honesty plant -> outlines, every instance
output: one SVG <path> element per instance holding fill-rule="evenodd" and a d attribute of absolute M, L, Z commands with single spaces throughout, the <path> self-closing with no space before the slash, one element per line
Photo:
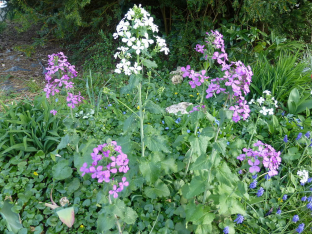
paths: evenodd
<path fill-rule="evenodd" d="M 93 153 L 91 153 L 92 160 L 93 160 L 92 164 L 88 167 L 88 163 L 87 165 L 86 161 L 80 169 L 82 176 L 89 173 L 93 179 L 97 179 L 99 184 L 100 183 L 104 182 L 108 183 L 113 182 L 113 189 L 109 191 L 109 194 L 113 195 L 114 199 L 118 197 L 118 193 L 122 191 L 124 187 L 129 185 L 129 182 L 126 181 L 126 177 L 122 177 L 121 182 L 117 183 L 116 176 L 122 173 L 126 173 L 129 169 L 128 164 L 129 160 L 126 154 L 123 153 L 121 147 L 117 145 L 117 142 L 113 141 L 109 144 L 99 145 L 93 149 Z"/>
<path fill-rule="evenodd" d="M 169 49 L 166 45 L 166 41 L 153 33 L 158 32 L 158 26 L 153 23 L 153 19 L 147 11 L 139 5 L 139 6 L 134 5 L 134 7 L 128 11 L 123 19 L 119 23 L 116 28 L 116 33 L 113 34 L 114 39 L 121 37 L 122 41 L 125 45 L 117 48 L 118 52 L 116 52 L 114 56 L 116 59 L 121 58 L 120 63 L 116 65 L 115 73 L 120 73 L 124 72 L 125 75 L 138 74 L 142 70 L 142 66 L 145 62 L 145 59 L 141 59 L 144 57 L 149 58 L 154 54 L 158 52 L 163 52 L 167 55 L 169 53 Z M 156 44 L 150 55 L 148 50 L 154 42 Z M 130 61 L 134 52 L 137 56 L 134 62 Z"/>
<path fill-rule="evenodd" d="M 75 78 L 77 75 L 77 71 L 75 70 L 75 66 L 70 64 L 67 59 L 67 58 L 62 51 L 56 54 L 48 55 L 49 59 L 48 61 L 49 67 L 47 68 L 48 72 L 45 75 L 45 79 L 47 83 L 44 89 L 46 93 L 46 98 L 50 98 L 50 95 L 54 96 L 55 94 L 60 92 L 59 88 L 64 87 L 68 91 L 74 88 L 73 87 L 74 83 L 68 80 Z M 67 91 L 68 96 L 67 97 L 67 105 L 72 108 L 84 99 L 81 94 L 75 95 Z M 51 112 L 54 116 L 57 111 L 53 110 Z"/>
<path fill-rule="evenodd" d="M 218 64 L 222 66 L 221 71 L 225 71 L 223 77 L 217 77 L 209 80 L 210 82 L 206 91 L 207 95 L 206 96 L 207 99 L 213 97 L 215 94 L 224 93 L 229 95 L 231 100 L 235 100 L 237 104 L 230 107 L 229 109 L 234 111 L 232 121 L 238 122 L 241 118 L 245 120 L 249 117 L 250 109 L 244 96 L 250 92 L 249 87 L 251 83 L 252 73 L 250 66 L 245 66 L 241 61 L 228 63 L 228 56 L 225 51 L 224 44 L 223 35 L 216 31 L 211 31 L 211 33 L 205 33 L 209 36 L 206 37 L 207 48 L 203 45 L 197 44 L 195 50 L 198 52 L 204 54 L 204 59 L 210 61 L 204 63 L 205 69 L 208 69 L 212 65 L 214 60 L 216 60 Z M 193 80 L 188 83 L 194 88 L 200 86 L 211 77 L 205 75 L 207 70 L 201 70 L 199 73 L 192 70 L 188 64 L 185 69 L 183 66 L 180 70 L 184 72 L 183 77 L 188 77 Z M 230 93 L 226 88 L 226 87 L 231 87 Z"/>

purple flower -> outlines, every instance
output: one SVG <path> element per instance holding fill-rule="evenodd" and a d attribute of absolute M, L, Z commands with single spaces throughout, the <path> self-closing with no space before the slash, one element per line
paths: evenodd
<path fill-rule="evenodd" d="M 51 113 L 55 116 L 57 112 L 56 110 L 51 110 L 50 113 Z"/>
<path fill-rule="evenodd" d="M 263 177 L 267 180 L 269 180 L 271 177 L 267 174 Z"/>
<path fill-rule="evenodd" d="M 307 198 L 308 202 L 312 202 L 312 197 L 311 196 Z"/>
<path fill-rule="evenodd" d="M 122 180 L 123 181 L 119 183 L 119 186 L 122 192 L 123 188 L 124 190 L 124 186 L 128 186 L 130 184 L 128 183 L 130 182 L 126 181 L 126 177 L 123 177 Z"/>
<path fill-rule="evenodd" d="M 229 234 L 229 227 L 227 226 L 223 229 L 223 233 L 225 234 Z"/>
<path fill-rule="evenodd" d="M 298 228 L 295 230 L 299 233 L 302 233 L 304 229 L 305 224 L 304 223 L 300 223 L 302 224 L 299 224 Z"/>
<path fill-rule="evenodd" d="M 257 179 L 257 174 L 256 174 L 252 176 L 252 179 Z"/>
<path fill-rule="evenodd" d="M 311 210 L 312 210 L 312 203 L 310 203 L 312 202 L 308 203 L 306 207 Z"/>
<path fill-rule="evenodd" d="M 237 156 L 237 160 L 238 159 L 242 161 L 245 159 L 246 155 L 244 154 L 239 154 L 241 155 Z"/>
<path fill-rule="evenodd" d="M 190 67 L 191 69 L 190 65 L 187 65 L 185 69 L 185 67 L 181 67 L 181 71 L 184 72 L 182 76 L 184 77 L 188 77 L 190 74 Z"/>
<path fill-rule="evenodd" d="M 237 173 L 242 174 L 242 170 L 238 170 L 240 171 Z"/>
<path fill-rule="evenodd" d="M 82 177 L 87 173 L 91 172 L 90 171 L 87 167 L 87 163 L 84 163 L 82 167 L 80 169 L 81 172 L 83 172 L 82 175 Z"/>
<path fill-rule="evenodd" d="M 249 187 L 252 189 L 256 188 L 257 184 L 257 180 L 254 180 L 250 185 Z"/>
<path fill-rule="evenodd" d="M 310 131 L 306 132 L 305 136 L 308 138 L 310 138 Z"/>
<path fill-rule="evenodd" d="M 263 195 L 264 191 L 264 190 L 261 186 L 257 193 L 257 196 L 260 197 Z"/>
<path fill-rule="evenodd" d="M 292 220 L 295 224 L 298 220 L 299 222 L 299 216 L 298 215 L 294 215 L 292 219 Z"/>
<path fill-rule="evenodd" d="M 110 190 L 109 193 L 111 196 L 112 194 L 114 198 L 117 198 L 118 196 L 118 192 L 120 192 L 120 188 L 116 188 L 118 187 L 115 185 L 113 185 L 113 190 Z"/>
<path fill-rule="evenodd" d="M 287 200 L 287 194 L 286 194 L 285 195 L 284 194 L 282 198 L 284 201 Z"/>
<path fill-rule="evenodd" d="M 301 198 L 301 201 L 306 201 L 307 199 L 307 197 L 305 196 Z"/>
<path fill-rule="evenodd" d="M 307 182 L 307 183 L 311 183 L 312 182 L 312 178 L 309 178 Z"/>
<path fill-rule="evenodd" d="M 236 219 L 233 221 L 236 222 L 237 224 L 241 224 L 244 220 L 244 217 L 242 215 L 238 214 Z"/>
<path fill-rule="evenodd" d="M 279 208 L 278 207 L 276 214 L 280 215 L 281 213 L 281 209 Z"/>
<path fill-rule="evenodd" d="M 297 140 L 301 139 L 302 135 L 302 133 L 300 132 L 297 137 L 296 140 Z"/>
<path fill-rule="evenodd" d="M 283 140 L 286 144 L 288 142 L 288 138 L 286 134 Z"/>
<path fill-rule="evenodd" d="M 261 162 L 257 159 L 254 160 L 254 163 L 253 161 L 249 159 L 248 162 L 248 163 L 251 167 L 249 168 L 249 172 L 251 173 L 258 172 L 260 171 L 260 167 L 258 166 L 260 163 Z"/>

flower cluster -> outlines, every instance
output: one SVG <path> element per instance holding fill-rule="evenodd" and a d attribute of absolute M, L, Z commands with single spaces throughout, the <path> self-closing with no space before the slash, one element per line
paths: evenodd
<path fill-rule="evenodd" d="M 265 144 L 260 141 L 259 141 L 254 144 L 254 147 L 258 147 L 258 150 L 249 149 L 245 148 L 243 150 L 244 154 L 241 154 L 236 158 L 242 161 L 246 159 L 247 161 L 248 159 L 248 164 L 250 165 L 249 172 L 251 173 L 258 172 L 260 171 L 260 167 L 261 161 L 259 160 L 263 160 L 262 161 L 263 166 L 269 170 L 268 175 L 271 177 L 278 174 L 278 168 L 281 162 L 281 158 L 280 156 L 281 152 L 276 152 L 274 148 L 271 146 L 267 144 Z"/>
<path fill-rule="evenodd" d="M 308 183 L 309 176 L 308 171 L 304 170 L 300 171 L 298 171 L 297 174 L 298 175 L 300 179 L 300 182 L 303 186 L 307 181 Z"/>
<path fill-rule="evenodd" d="M 153 19 L 147 11 L 139 5 L 139 6 L 134 5 L 126 14 L 124 18 L 120 21 L 116 28 L 116 33 L 113 34 L 114 39 L 117 39 L 118 37 L 122 37 L 122 41 L 126 45 L 117 48 L 118 52 L 116 52 L 114 56 L 116 60 L 118 56 L 121 60 L 120 63 L 116 65 L 115 73 L 120 73 L 124 71 L 125 75 L 138 74 L 142 67 L 138 60 L 132 66 L 130 60 L 128 59 L 132 58 L 131 51 L 135 51 L 138 56 L 141 53 L 146 51 L 151 45 L 155 43 L 156 38 L 156 44 L 155 51 L 163 52 L 167 55 L 169 52 L 169 50 L 164 39 L 158 36 L 153 34 L 153 33 L 158 32 L 158 26 L 153 23 Z M 148 31 L 152 31 L 152 34 L 155 39 L 150 39 Z"/>
<path fill-rule="evenodd" d="M 60 92 L 58 88 L 64 87 L 68 90 L 72 89 L 74 83 L 68 80 L 75 78 L 77 75 L 77 71 L 75 70 L 75 66 L 70 64 L 67 59 L 63 52 L 60 52 L 56 54 L 48 55 L 49 59 L 48 60 L 49 67 L 47 68 L 48 72 L 45 75 L 45 79 L 47 83 L 44 89 L 46 93 L 46 98 L 50 98 L 50 95 L 54 96 L 55 94 Z M 78 96 L 68 92 L 67 102 L 68 107 L 75 108 L 75 105 L 82 101 L 83 97 L 79 94 Z M 55 110 L 51 111 L 53 115 L 57 114 Z"/>
<path fill-rule="evenodd" d="M 80 169 L 83 177 L 87 173 L 91 174 L 91 177 L 98 180 L 99 183 L 105 182 L 108 183 L 112 181 L 113 183 L 117 181 L 114 177 L 119 173 L 126 173 L 129 169 L 128 164 L 129 160 L 126 154 L 123 153 L 121 147 L 117 145 L 117 142 L 113 141 L 109 144 L 99 145 L 93 149 L 93 153 L 91 153 L 92 160 L 93 160 L 92 164 L 89 168 L 86 162 Z M 122 177 L 122 182 L 117 183 L 119 185 L 113 184 L 113 189 L 108 192 L 115 197 L 113 198 L 118 198 L 118 193 L 122 191 L 124 187 L 129 185 L 129 182 L 126 181 L 126 177 Z M 117 156 L 114 156 L 116 152 Z"/>
<path fill-rule="evenodd" d="M 93 109 L 90 109 L 88 112 L 84 113 L 84 111 L 81 111 L 77 113 L 75 113 L 75 117 L 77 118 L 82 116 L 83 119 L 87 119 L 91 117 L 93 117 L 93 116 L 95 112 Z"/>
<path fill-rule="evenodd" d="M 266 90 L 262 92 L 265 94 L 265 98 L 263 97 L 258 98 L 256 101 L 253 99 L 252 99 L 247 103 L 250 104 L 256 104 L 259 108 L 260 106 L 260 113 L 265 116 L 270 115 L 274 115 L 275 108 L 277 108 L 278 101 L 272 96 L 270 91 Z"/>
<path fill-rule="evenodd" d="M 235 100 L 237 104 L 228 108 L 234 111 L 233 116 L 233 121 L 237 122 L 241 119 L 246 120 L 249 116 L 250 111 L 249 106 L 247 102 L 244 97 L 246 95 L 250 92 L 249 87 L 251 83 L 251 79 L 253 74 L 251 70 L 250 66 L 245 66 L 241 61 L 228 63 L 228 56 L 225 51 L 224 46 L 223 35 L 216 31 L 211 31 L 211 33 L 205 33 L 208 35 L 206 43 L 211 46 L 209 49 L 204 49 L 204 46 L 197 44 L 195 50 L 204 54 L 205 59 L 216 60 L 218 64 L 222 66 L 221 72 L 222 70 L 224 73 L 223 77 L 217 77 L 213 79 L 210 79 L 210 83 L 206 92 L 207 93 L 206 97 L 207 99 L 214 96 L 216 94 L 223 93 L 231 95 L 231 98 Z M 199 86 L 209 77 L 204 75 L 207 71 L 203 70 L 198 73 L 194 72 L 194 70 L 190 70 L 190 65 L 187 65 L 185 69 L 183 66 L 180 70 L 184 72 L 183 77 L 188 77 L 192 79 L 189 83 L 192 88 Z M 231 87 L 232 93 L 227 92 L 224 86 Z M 216 51 L 210 52 L 211 47 L 212 48 L 216 50 L 220 50 L 220 52 Z"/>

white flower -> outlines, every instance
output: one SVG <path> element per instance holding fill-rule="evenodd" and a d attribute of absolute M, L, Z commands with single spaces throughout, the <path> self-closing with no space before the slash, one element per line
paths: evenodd
<path fill-rule="evenodd" d="M 160 36 L 155 36 L 157 41 L 157 44 L 161 47 L 165 47 L 166 46 L 166 42 L 165 39 L 158 37 Z"/>
<path fill-rule="evenodd" d="M 308 171 L 304 170 L 300 171 L 298 171 L 297 174 L 301 180 L 299 181 L 303 184 L 305 184 L 308 180 L 309 176 Z"/>
<path fill-rule="evenodd" d="M 312 94 L 312 89 L 311 91 L 311 96 Z"/>
<path fill-rule="evenodd" d="M 125 59 L 122 59 L 120 65 L 124 68 L 122 69 L 127 70 L 131 63 L 129 63 L 131 62 Z M 117 65 L 118 67 L 118 64 Z"/>
<path fill-rule="evenodd" d="M 133 27 L 135 29 L 136 29 L 141 26 L 145 26 L 143 22 L 141 20 L 137 19 L 134 20 L 135 23 Z"/>
<path fill-rule="evenodd" d="M 125 52 L 130 49 L 128 47 L 120 46 L 122 47 L 118 47 L 117 50 L 122 50 L 120 51 Z"/>
<path fill-rule="evenodd" d="M 125 15 L 128 20 L 131 20 L 133 18 L 131 17 L 135 15 L 135 13 L 132 8 L 130 9 L 129 10 L 126 14 L 127 15 Z"/>
<path fill-rule="evenodd" d="M 91 109 L 90 112 L 91 116 L 92 115 L 95 113 L 93 109 Z"/>
<path fill-rule="evenodd" d="M 165 47 L 164 47 L 162 48 L 161 48 L 160 52 L 164 51 L 164 52 L 167 56 L 169 52 L 169 48 Z"/>
<path fill-rule="evenodd" d="M 83 111 L 80 111 L 79 114 L 82 115 L 83 113 Z"/>
<path fill-rule="evenodd" d="M 127 31 L 129 26 L 130 26 L 130 23 L 128 21 L 126 22 L 122 20 L 121 20 L 119 24 L 117 25 L 116 29 L 117 33 L 124 32 L 122 31 Z"/>
<path fill-rule="evenodd" d="M 262 103 L 266 100 L 262 97 L 261 96 L 258 100 L 257 98 L 257 102 L 261 105 L 262 105 Z"/>
<path fill-rule="evenodd" d="M 249 104 L 253 104 L 255 101 L 256 100 L 252 99 L 247 103 Z"/>
<path fill-rule="evenodd" d="M 270 95 L 272 93 L 270 91 L 266 90 L 262 92 L 266 94 L 266 95 Z"/>
<path fill-rule="evenodd" d="M 151 26 L 154 25 L 153 21 L 153 17 L 149 17 L 151 18 L 147 18 L 144 23 L 146 27 L 147 26 Z"/>
<path fill-rule="evenodd" d="M 131 33 L 130 32 L 126 32 L 126 37 L 122 38 L 122 42 L 127 43 L 127 44 L 129 47 L 133 45 L 133 43 L 131 42 L 133 42 L 137 39 L 135 37 L 131 37 Z"/>
<path fill-rule="evenodd" d="M 115 69 L 114 72 L 120 74 L 121 72 L 121 70 L 119 69 Z"/>
<path fill-rule="evenodd" d="M 135 49 L 137 54 L 140 54 L 140 51 L 144 49 L 144 46 L 140 44 L 142 43 L 139 41 L 137 41 L 137 44 L 132 46 L 133 49 Z"/>
<path fill-rule="evenodd" d="M 268 111 L 266 108 L 267 107 L 262 107 L 262 110 L 260 110 L 260 114 L 261 113 L 266 116 Z"/>
<path fill-rule="evenodd" d="M 149 44 L 153 44 L 154 42 L 154 40 L 150 39 L 148 39 L 148 35 L 149 34 L 145 33 L 145 38 L 146 36 L 145 40 L 143 37 L 142 42 L 143 43 L 145 48 L 148 48 L 149 46 Z"/>
<path fill-rule="evenodd" d="M 119 57 L 120 52 L 116 52 L 114 55 L 114 57 L 116 60 L 118 56 Z"/>
<path fill-rule="evenodd" d="M 274 114 L 274 110 L 275 109 L 271 108 L 266 111 L 268 111 L 268 115 L 273 115 Z"/>
<path fill-rule="evenodd" d="M 132 67 L 128 68 L 136 74 L 138 73 L 138 71 L 142 70 L 142 67 L 137 65 L 139 64 L 136 62 L 135 61 L 134 67 Z"/>

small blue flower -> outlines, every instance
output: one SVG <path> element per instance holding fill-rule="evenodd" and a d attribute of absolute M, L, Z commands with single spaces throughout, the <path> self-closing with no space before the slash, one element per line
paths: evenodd
<path fill-rule="evenodd" d="M 312 197 L 311 196 L 307 198 L 308 202 L 312 202 Z"/>
<path fill-rule="evenodd" d="M 304 135 L 308 138 L 310 138 L 310 131 L 309 131 Z"/>
<path fill-rule="evenodd" d="M 281 209 L 279 208 L 278 207 L 276 214 L 280 215 L 281 213 Z"/>
<path fill-rule="evenodd" d="M 300 132 L 297 137 L 296 140 L 297 140 L 301 139 L 302 135 L 302 133 Z"/>
<path fill-rule="evenodd" d="M 285 111 L 284 110 L 281 114 L 283 117 L 285 115 Z"/>
<path fill-rule="evenodd" d="M 126 114 L 125 110 L 123 113 L 124 114 Z"/>
<path fill-rule="evenodd" d="M 244 220 L 244 217 L 242 215 L 238 214 L 236 219 L 233 221 L 236 222 L 237 224 L 241 224 Z"/>
<path fill-rule="evenodd" d="M 56 97 L 55 102 L 58 102 L 58 98 L 57 99 Z"/>
<path fill-rule="evenodd" d="M 219 120 L 218 121 L 215 117 L 215 123 L 219 126 L 220 123 Z"/>
<path fill-rule="evenodd" d="M 162 124 L 166 124 L 165 123 L 162 119 Z"/>
<path fill-rule="evenodd" d="M 264 176 L 266 180 L 269 180 L 271 177 L 267 174 Z"/>
<path fill-rule="evenodd" d="M 257 174 L 256 174 L 252 176 L 252 179 L 256 179 L 257 178 Z"/>
<path fill-rule="evenodd" d="M 256 188 L 257 184 L 257 180 L 254 180 L 250 185 L 249 187 L 252 189 Z"/>
<path fill-rule="evenodd" d="M 286 134 L 283 140 L 286 144 L 288 142 L 288 138 Z"/>
<path fill-rule="evenodd" d="M 169 128 L 170 127 L 165 127 L 165 130 L 168 130 Z"/>
<path fill-rule="evenodd" d="M 300 223 L 302 224 L 299 224 L 298 228 L 295 230 L 299 233 L 302 233 L 304 229 L 305 224 L 304 223 Z"/>
<path fill-rule="evenodd" d="M 307 199 L 307 197 L 305 196 L 301 198 L 301 201 L 306 201 Z"/>
<path fill-rule="evenodd" d="M 312 178 L 309 178 L 307 181 L 307 183 L 311 183 L 312 182 Z"/>
<path fill-rule="evenodd" d="M 179 118 L 175 121 L 177 124 L 180 123 L 181 119 L 182 118 Z"/>
<path fill-rule="evenodd" d="M 223 229 L 223 233 L 225 234 L 229 234 L 229 227 L 227 226 Z"/>
<path fill-rule="evenodd" d="M 108 107 L 112 106 L 112 104 L 108 104 Z"/>
<path fill-rule="evenodd" d="M 285 195 L 287 194 L 283 195 L 282 199 L 285 200 L 287 200 L 287 195 Z"/>
<path fill-rule="evenodd" d="M 242 174 L 242 170 L 238 170 L 240 171 L 237 173 Z"/>
<path fill-rule="evenodd" d="M 156 101 L 159 101 L 158 97 L 157 99 L 156 97 Z"/>
<path fill-rule="evenodd" d="M 229 143 L 231 142 L 227 142 L 227 145 L 231 144 Z"/>
<path fill-rule="evenodd" d="M 299 216 L 298 215 L 294 215 L 292 219 L 292 220 L 295 224 L 298 220 L 299 222 Z"/>
<path fill-rule="evenodd" d="M 188 128 L 187 131 L 187 133 L 190 133 L 191 132 Z"/>
<path fill-rule="evenodd" d="M 312 202 L 308 203 L 306 207 L 311 210 L 312 210 L 312 203 L 310 203 Z"/>
<path fill-rule="evenodd" d="M 264 191 L 264 190 L 261 186 L 257 193 L 257 196 L 260 197 L 263 195 Z"/>

